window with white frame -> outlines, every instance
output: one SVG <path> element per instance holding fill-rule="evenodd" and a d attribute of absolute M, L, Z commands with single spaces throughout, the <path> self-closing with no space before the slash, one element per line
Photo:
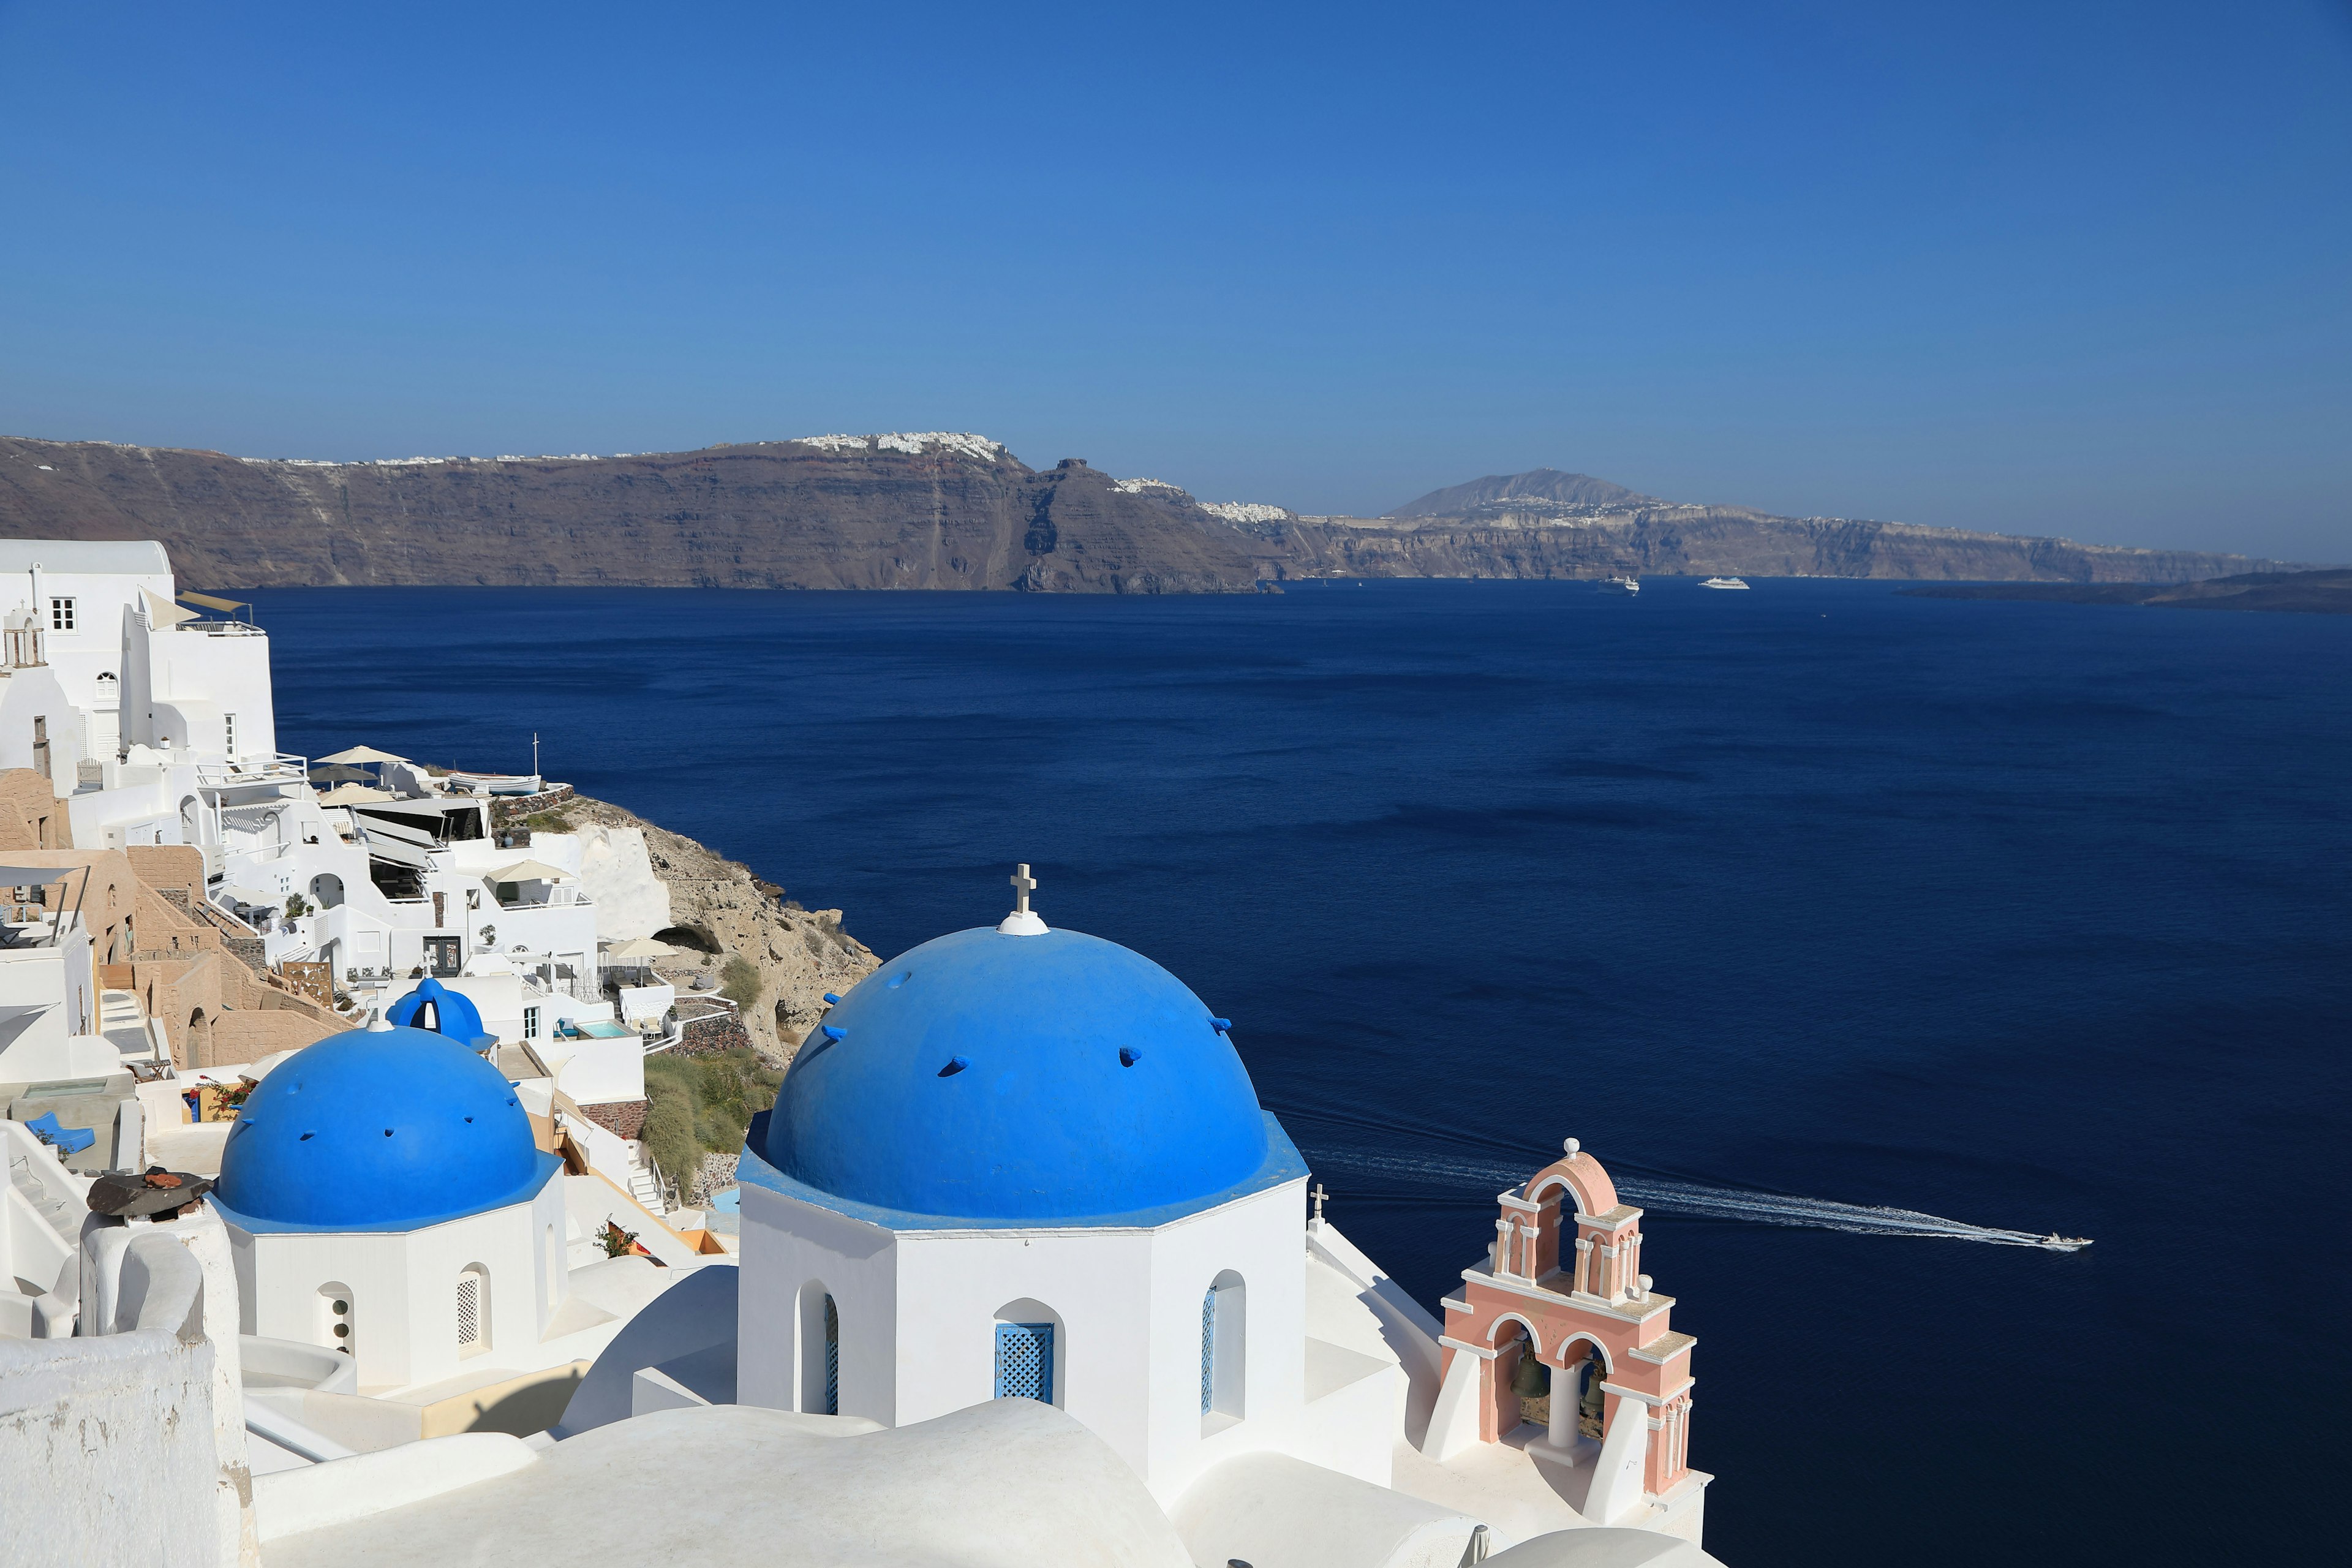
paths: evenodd
<path fill-rule="evenodd" d="M 73 631 L 76 625 L 76 599 L 72 597 L 51 597 L 50 602 L 51 629 L 55 631 Z"/>

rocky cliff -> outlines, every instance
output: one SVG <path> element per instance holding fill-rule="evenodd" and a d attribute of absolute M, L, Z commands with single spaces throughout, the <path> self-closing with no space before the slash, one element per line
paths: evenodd
<path fill-rule="evenodd" d="M 772 1058 L 786 1060 L 824 1012 L 824 993 L 843 994 L 879 963 L 874 953 L 845 931 L 840 910 L 806 910 L 785 900 L 783 889 L 759 879 L 744 864 L 726 859 L 698 842 L 657 826 L 610 803 L 574 795 L 536 822 L 551 830 L 576 831 L 595 826 L 641 830 L 654 874 L 668 889 L 670 925 L 660 935 L 681 950 L 677 962 L 665 961 L 656 967 L 687 989 L 696 976 L 721 977 L 728 957 L 739 955 L 751 963 L 759 976 L 758 994 L 740 1013 L 753 1047 Z"/>
<path fill-rule="evenodd" d="M 1383 518 L 1298 517 L 1277 506 L 1202 503 L 1172 483 L 1106 476 L 1077 458 L 1033 471 L 1000 444 L 977 436 L 933 432 L 763 442 L 655 455 L 420 458 L 357 464 L 259 460 L 188 450 L 0 437 L 0 536 L 162 540 L 184 584 L 218 588 L 382 584 L 971 589 L 1110 593 L 1239 592 L 1265 582 L 1322 576 L 1588 577 L 1623 574 L 1859 576 L 1936 580 L 2176 582 L 2284 566 L 2242 556 L 2135 550 L 1878 521 L 1784 517 L 1738 507 L 1675 505 L 1594 478 L 1549 469 L 1487 478 L 1429 494 Z"/>

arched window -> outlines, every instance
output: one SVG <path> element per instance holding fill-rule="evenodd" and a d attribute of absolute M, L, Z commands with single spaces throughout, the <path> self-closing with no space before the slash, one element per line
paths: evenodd
<path fill-rule="evenodd" d="M 821 1281 L 810 1280 L 802 1287 L 797 1314 L 800 1352 L 800 1373 L 796 1406 L 802 1413 L 840 1415 L 840 1319 L 836 1303 Z"/>
<path fill-rule="evenodd" d="M 321 1343 L 348 1354 L 356 1355 L 355 1323 L 352 1294 L 348 1287 L 336 1281 L 320 1286 L 318 1295 L 319 1338 Z"/>
<path fill-rule="evenodd" d="M 488 1349 L 490 1342 L 489 1295 L 487 1268 L 477 1263 L 459 1272 L 457 1287 L 457 1342 L 460 1357 L 472 1356 Z"/>
<path fill-rule="evenodd" d="M 1245 1364 L 1245 1285 L 1237 1272 L 1221 1271 L 1203 1296 L 1202 1307 L 1201 1408 L 1205 1424 L 1220 1417 L 1239 1420 L 1244 1414 Z"/>
<path fill-rule="evenodd" d="M 1003 1304 L 994 1315 L 994 1392 L 997 1398 L 1022 1397 L 1050 1405 L 1063 1404 L 1063 1358 L 1066 1355 L 1058 1311 L 1040 1301 L 1024 1298 Z"/>

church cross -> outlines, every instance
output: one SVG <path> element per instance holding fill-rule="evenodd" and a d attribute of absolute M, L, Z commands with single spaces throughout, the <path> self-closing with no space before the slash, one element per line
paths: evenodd
<path fill-rule="evenodd" d="M 1015 913 L 1029 913 L 1029 896 L 1038 886 L 1038 881 L 1030 875 L 1030 866 L 1026 863 L 1021 863 L 1009 881 L 1016 892 Z"/>
<path fill-rule="evenodd" d="M 1313 1207 L 1312 1218 L 1315 1223 L 1321 1224 L 1323 1220 L 1323 1205 L 1328 1194 L 1319 1180 L 1309 1194 L 1312 1200 Z"/>

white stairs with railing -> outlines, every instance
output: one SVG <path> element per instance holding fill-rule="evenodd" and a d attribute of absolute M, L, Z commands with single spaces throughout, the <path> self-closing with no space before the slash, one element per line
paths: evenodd
<path fill-rule="evenodd" d="M 664 1216 L 669 1212 L 655 1169 L 642 1144 L 633 1141 L 628 1144 L 630 1159 L 626 1187 L 632 1198 L 656 1216 Z"/>

